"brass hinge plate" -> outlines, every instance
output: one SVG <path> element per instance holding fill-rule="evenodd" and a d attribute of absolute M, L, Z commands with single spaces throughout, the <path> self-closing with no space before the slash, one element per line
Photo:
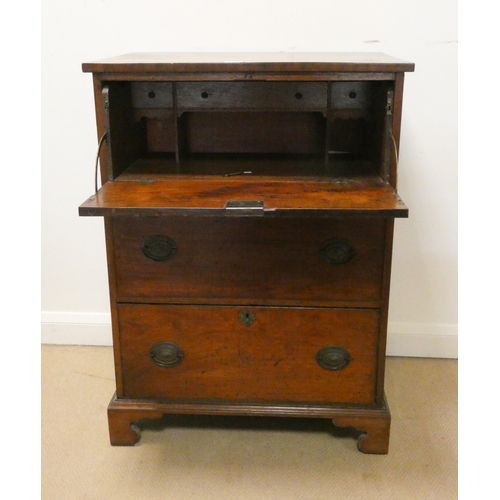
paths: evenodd
<path fill-rule="evenodd" d="M 387 94 L 386 114 L 390 117 L 393 113 L 394 99 L 394 92 L 391 90 L 389 90 Z"/>
<path fill-rule="evenodd" d="M 226 203 L 225 207 L 227 215 L 242 216 L 264 216 L 264 201 L 231 200 Z"/>

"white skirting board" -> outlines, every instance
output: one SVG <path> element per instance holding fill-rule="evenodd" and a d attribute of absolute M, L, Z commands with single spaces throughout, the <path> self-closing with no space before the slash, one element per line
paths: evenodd
<path fill-rule="evenodd" d="M 451 324 L 428 324 L 406 323 L 388 323 L 387 356 L 398 356 L 458 359 L 458 325 Z"/>
<path fill-rule="evenodd" d="M 458 359 L 458 326 L 446 324 L 432 324 L 398 323 L 389 323 L 388 329 L 387 352 L 389 356 L 441 358 Z M 110 315 L 105 313 L 61 313 L 47 312 L 42 314 L 41 335 L 41 344 L 82 345 L 95 345 L 108 346 L 112 345 L 112 339 Z"/>

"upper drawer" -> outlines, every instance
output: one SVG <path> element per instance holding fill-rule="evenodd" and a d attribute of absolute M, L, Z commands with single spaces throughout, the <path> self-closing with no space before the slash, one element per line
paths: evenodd
<path fill-rule="evenodd" d="M 327 82 L 179 82 L 177 86 L 177 105 L 180 111 L 184 110 L 205 109 L 246 109 L 251 110 L 255 109 L 278 110 L 322 110 L 327 108 Z"/>
<path fill-rule="evenodd" d="M 204 218 L 176 217 L 140 218 L 118 217 L 113 220 L 115 274 L 118 300 L 126 302 L 179 302 L 197 300 L 201 303 L 328 304 L 343 302 L 375 302 L 381 299 L 385 235 L 385 219 L 269 219 L 249 217 Z"/>

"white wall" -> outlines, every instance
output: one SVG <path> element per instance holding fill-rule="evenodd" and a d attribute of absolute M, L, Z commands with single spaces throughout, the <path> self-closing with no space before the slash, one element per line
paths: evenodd
<path fill-rule="evenodd" d="M 102 218 L 78 218 L 77 207 L 93 192 L 93 172 L 97 142 L 95 127 L 91 75 L 81 73 L 81 63 L 129 52 L 172 51 L 381 51 L 416 63 L 416 72 L 406 75 L 400 158 L 399 193 L 410 209 L 410 219 L 397 220 L 390 315 L 388 352 L 395 355 L 453 357 L 457 356 L 457 3 L 453 0 L 379 0 L 283 1 L 255 0 L 171 1 L 149 0 L 43 0 L 42 12 L 42 342 L 107 344 L 111 342 L 103 225 Z"/>

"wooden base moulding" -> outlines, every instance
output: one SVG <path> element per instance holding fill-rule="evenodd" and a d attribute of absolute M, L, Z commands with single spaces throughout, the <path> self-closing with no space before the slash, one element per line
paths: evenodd
<path fill-rule="evenodd" d="M 111 444 L 115 446 L 134 446 L 140 439 L 140 429 L 139 425 L 142 420 L 158 420 L 167 414 L 257 416 L 280 417 L 323 418 L 332 420 L 334 426 L 343 428 L 351 427 L 361 432 L 358 437 L 357 446 L 359 451 L 370 454 L 388 454 L 391 416 L 386 399 L 381 407 L 350 407 L 319 405 L 312 406 L 290 405 L 226 404 L 194 403 L 171 403 L 137 400 L 119 399 L 114 395 L 108 407 L 108 419 Z"/>

